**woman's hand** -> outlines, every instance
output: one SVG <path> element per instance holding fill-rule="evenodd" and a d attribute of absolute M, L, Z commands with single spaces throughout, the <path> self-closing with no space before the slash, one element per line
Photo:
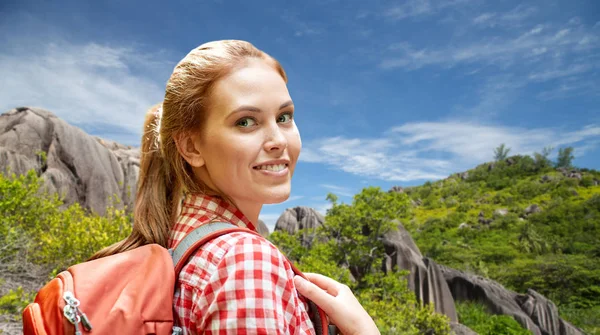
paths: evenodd
<path fill-rule="evenodd" d="M 360 304 L 348 286 L 340 283 L 328 277 L 319 274 L 309 273 L 304 273 L 309 281 L 299 276 L 294 276 L 294 282 L 299 293 L 311 300 L 321 308 L 328 315 L 330 322 L 337 326 L 343 335 L 379 335 L 380 333 L 372 319 Z"/>

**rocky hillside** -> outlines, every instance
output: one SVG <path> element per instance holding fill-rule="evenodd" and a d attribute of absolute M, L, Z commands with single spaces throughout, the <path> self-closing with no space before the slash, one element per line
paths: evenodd
<path fill-rule="evenodd" d="M 507 315 L 513 318 L 533 334 L 579 335 L 584 333 L 560 317 L 556 305 L 544 296 L 531 289 L 522 294 L 510 290 L 495 281 L 437 264 L 433 259 L 424 257 L 409 233 L 399 221 L 396 230 L 387 233 L 381 237 L 385 248 L 385 258 L 382 268 L 383 272 L 402 270 L 410 271 L 408 278 L 409 287 L 421 301 L 433 303 L 437 312 L 447 315 L 451 321 L 453 331 L 458 335 L 477 334 L 459 323 L 454 301 L 474 301 L 484 304 L 493 314 Z M 323 225 L 323 217 L 313 209 L 305 207 L 298 207 L 285 211 L 277 222 L 274 230 L 289 233 L 301 232 L 302 244 L 311 243 L 309 230 Z"/>
<path fill-rule="evenodd" d="M 46 188 L 51 192 L 61 194 L 67 204 L 77 203 L 102 215 L 109 204 L 110 196 L 117 196 L 121 202 L 117 207 L 125 205 L 130 208 L 135 197 L 137 179 L 139 174 L 139 149 L 122 145 L 112 141 L 90 136 L 80 129 L 69 124 L 47 111 L 37 108 L 20 107 L 0 115 L 0 171 L 5 172 L 9 171 L 18 174 L 23 174 L 32 169 L 36 170 L 44 179 Z"/>
<path fill-rule="evenodd" d="M 505 161 L 482 165 L 472 170 L 451 176 L 445 180 L 409 188 L 396 187 L 389 191 L 406 195 L 410 202 L 409 212 L 393 221 L 397 229 L 377 237 L 383 244 L 384 255 L 381 272 L 408 270 L 408 286 L 421 301 L 433 303 L 437 312 L 447 315 L 456 334 L 474 334 L 460 323 L 459 302 L 476 301 L 484 305 L 492 314 L 508 315 L 534 334 L 584 334 L 562 318 L 561 306 L 575 306 L 577 311 L 594 310 L 600 294 L 600 266 L 597 261 L 600 250 L 600 199 L 600 172 L 576 169 L 555 169 L 546 161 L 539 162 L 527 157 L 512 157 Z M 33 169 L 42 177 L 46 190 L 63 195 L 66 205 L 78 203 L 87 209 L 102 215 L 115 195 L 120 201 L 116 208 L 126 206 L 130 209 L 135 197 L 135 187 L 139 171 L 139 149 L 91 136 L 41 108 L 17 108 L 0 115 L 0 171 L 21 174 Z M 277 221 L 275 230 L 298 235 L 302 246 L 310 249 L 315 237 L 307 231 L 326 225 L 326 219 L 312 208 L 299 207 L 286 210 Z M 352 275 L 358 277 L 366 275 L 358 268 L 351 268 Z M 258 225 L 265 237 L 269 232 L 264 224 Z"/>
<path fill-rule="evenodd" d="M 412 215 L 406 218 L 405 225 L 425 256 L 447 266 L 494 280 L 513 291 L 526 295 L 496 294 L 497 290 L 481 290 L 478 281 L 447 277 L 452 271 L 445 272 L 455 299 L 465 299 L 474 292 L 479 292 L 477 299 L 484 302 L 493 313 L 505 313 L 508 306 L 500 307 L 494 302 L 503 296 L 513 300 L 512 306 L 520 305 L 524 311 L 536 311 L 545 313 L 531 320 L 548 322 L 548 334 L 561 334 L 566 331 L 557 318 L 560 314 L 592 334 L 600 333 L 600 200 L 600 171 L 568 166 L 558 167 L 543 155 L 532 156 L 513 156 L 501 161 L 486 163 L 468 171 L 450 176 L 445 179 L 420 186 L 393 190 L 407 194 L 413 205 Z M 538 301 L 547 301 L 541 295 L 551 298 L 552 302 L 538 304 Z M 524 318 L 510 312 L 518 321 Z"/>

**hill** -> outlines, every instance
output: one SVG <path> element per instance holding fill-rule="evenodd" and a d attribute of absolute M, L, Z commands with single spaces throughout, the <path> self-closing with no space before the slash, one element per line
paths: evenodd
<path fill-rule="evenodd" d="M 484 334 L 514 334 L 523 328 L 510 326 L 511 318 L 535 334 L 578 334 L 578 330 L 563 322 L 562 318 L 572 322 L 590 334 L 598 334 L 600 321 L 599 291 L 600 277 L 598 255 L 600 244 L 600 173 L 592 170 L 573 168 L 552 168 L 553 164 L 544 157 L 513 156 L 497 162 L 485 163 L 471 170 L 420 186 L 404 188 L 397 186 L 386 192 L 376 188 L 364 188 L 349 204 L 337 203 L 337 196 L 330 194 L 332 206 L 324 219 L 310 221 L 310 208 L 288 209 L 277 223 L 276 232 L 270 237 L 304 270 L 325 273 L 345 282 L 359 293 L 375 291 L 378 286 L 366 279 L 373 273 L 408 270 L 408 284 L 420 300 L 434 303 L 437 311 Z M 395 323 L 393 318 L 385 322 L 384 328 Z M 386 311 L 381 308 L 379 318 L 385 319 Z M 295 231 L 293 240 L 285 236 Z M 381 306 L 371 306 L 375 313 Z"/>
<path fill-rule="evenodd" d="M 600 172 L 581 168 L 553 168 L 550 162 L 526 156 L 513 156 L 499 162 L 485 163 L 471 170 L 453 175 L 443 180 L 409 188 L 393 188 L 397 192 L 405 192 L 412 201 L 412 215 L 405 218 L 405 225 L 424 255 L 443 265 L 477 274 L 497 281 L 510 289 L 520 292 L 532 289 L 548 297 L 557 305 L 562 316 L 587 329 L 598 332 L 600 321 Z"/>
<path fill-rule="evenodd" d="M 524 327 L 536 334 L 582 334 L 559 317 L 555 302 L 562 317 L 592 334 L 598 334 L 600 278 L 599 254 L 600 172 L 583 169 L 556 169 L 543 157 L 514 156 L 498 162 L 482 164 L 474 169 L 416 187 L 395 187 L 388 192 L 368 187 L 354 197 L 353 204 L 338 204 L 334 195 L 329 196 L 334 205 L 323 219 L 310 208 L 285 210 L 277 224 L 286 234 L 274 233 L 271 238 L 306 270 L 314 270 L 346 281 L 389 333 L 397 333 L 401 328 L 412 334 L 433 327 L 433 334 L 446 334 L 443 318 L 416 301 L 429 302 L 450 320 L 458 334 L 473 334 L 455 322 L 461 322 L 484 334 L 526 334 Z M 130 212 L 138 170 L 138 150 L 91 136 L 42 109 L 17 108 L 0 116 L 0 166 L 5 174 L 0 175 L 0 270 L 0 334 L 4 326 L 1 321 L 17 317 L 23 304 L 31 300 L 31 294 L 51 275 L 71 264 L 85 260 L 95 251 L 124 237 L 129 231 L 132 218 Z M 315 238 L 314 231 L 319 231 L 323 238 Z M 494 279 L 511 290 L 485 278 Z"/>

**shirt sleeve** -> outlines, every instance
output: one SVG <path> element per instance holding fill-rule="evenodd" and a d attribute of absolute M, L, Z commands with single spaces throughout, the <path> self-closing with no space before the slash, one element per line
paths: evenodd
<path fill-rule="evenodd" d="M 217 265 L 202 292 L 194 292 L 194 311 L 198 334 L 315 334 L 314 328 L 306 310 L 306 305 L 299 298 L 293 282 L 293 271 L 289 263 L 279 250 L 266 240 L 246 233 L 228 249 Z"/>

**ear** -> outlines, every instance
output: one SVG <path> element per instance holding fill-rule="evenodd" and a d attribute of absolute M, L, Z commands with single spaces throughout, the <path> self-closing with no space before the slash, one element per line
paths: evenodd
<path fill-rule="evenodd" d="M 176 144 L 179 154 L 193 167 L 198 168 L 204 166 L 205 162 L 200 149 L 200 141 L 199 134 L 192 134 L 185 132 L 174 135 L 174 140 Z"/>

